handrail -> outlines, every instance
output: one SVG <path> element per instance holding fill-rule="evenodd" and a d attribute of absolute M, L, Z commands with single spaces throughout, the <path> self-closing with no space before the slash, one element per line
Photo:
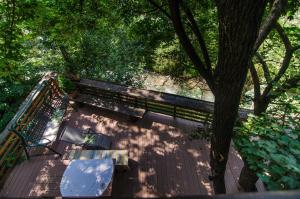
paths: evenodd
<path fill-rule="evenodd" d="M 87 92 L 93 95 L 102 95 L 103 97 L 110 96 L 107 98 L 118 98 L 121 102 L 131 103 L 135 102 L 135 106 L 138 106 L 147 110 L 151 109 L 155 112 L 155 108 L 156 109 L 162 112 L 169 112 L 166 114 L 184 118 L 188 119 L 189 118 L 194 119 L 191 117 L 195 116 L 195 112 L 197 112 L 196 115 L 202 114 L 207 114 L 212 116 L 214 109 L 214 103 L 212 102 L 186 97 L 157 91 L 141 89 L 133 88 L 108 82 L 86 79 L 82 79 L 76 84 L 82 88 L 82 92 Z M 239 111 L 239 118 L 243 120 L 246 119 L 248 114 L 253 112 L 252 110 L 240 108 Z"/>

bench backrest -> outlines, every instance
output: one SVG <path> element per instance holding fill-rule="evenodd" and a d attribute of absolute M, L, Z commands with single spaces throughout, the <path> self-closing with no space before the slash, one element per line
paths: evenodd
<path fill-rule="evenodd" d="M 18 136 L 10 130 L 12 129 L 19 131 L 25 130 L 28 126 L 28 125 L 38 113 L 38 112 L 45 103 L 51 99 L 63 95 L 61 91 L 58 86 L 58 83 L 54 75 L 46 74 L 27 97 L 21 105 L 18 111 L 0 135 L 0 188 L 10 171 L 18 161 L 23 159 L 24 150 L 22 145 L 22 141 L 19 136 Z"/>

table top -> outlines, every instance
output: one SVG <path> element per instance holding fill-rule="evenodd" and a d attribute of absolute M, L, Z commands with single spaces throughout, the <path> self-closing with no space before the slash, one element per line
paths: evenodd
<path fill-rule="evenodd" d="M 60 185 L 60 189 L 62 197 L 94 197 L 101 196 L 108 186 L 112 180 L 114 168 L 113 159 L 105 159 L 80 160 L 72 160 L 68 167 L 66 169 L 63 175 Z"/>

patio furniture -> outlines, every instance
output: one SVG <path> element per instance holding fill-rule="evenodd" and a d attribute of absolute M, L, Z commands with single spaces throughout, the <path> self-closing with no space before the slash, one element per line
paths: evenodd
<path fill-rule="evenodd" d="M 64 154 L 64 155 L 63 159 L 72 160 L 78 159 L 82 160 L 95 159 L 101 159 L 110 158 L 114 160 L 115 169 L 117 172 L 121 172 L 129 170 L 128 159 L 128 150 L 84 150 L 78 149 L 76 150 L 71 150 Z"/>
<path fill-rule="evenodd" d="M 29 156 L 28 148 L 32 148 L 41 147 L 47 148 L 51 151 L 61 156 L 61 154 L 49 146 L 56 140 L 59 129 L 65 113 L 67 108 L 68 100 L 68 96 L 58 96 L 53 94 L 50 90 L 42 101 L 40 107 L 31 115 L 27 117 L 31 118 L 26 121 L 18 124 L 18 123 L 11 129 L 17 136 L 21 138 L 26 153 L 27 159 L 30 159 L 30 154 Z"/>
<path fill-rule="evenodd" d="M 102 196 L 112 183 L 114 168 L 113 159 L 94 159 L 92 160 L 74 160 L 69 164 L 64 173 L 60 185 L 60 192 L 63 197 L 97 197 Z M 111 195 L 111 189 L 107 191 L 106 195 Z"/>
<path fill-rule="evenodd" d="M 66 126 L 62 133 L 60 140 L 68 142 L 74 144 L 79 145 L 86 149 L 110 149 L 112 144 L 112 143 L 108 136 L 100 133 L 95 132 L 91 129 L 89 128 L 87 132 L 82 132 L 79 130 L 75 128 L 68 126 Z"/>

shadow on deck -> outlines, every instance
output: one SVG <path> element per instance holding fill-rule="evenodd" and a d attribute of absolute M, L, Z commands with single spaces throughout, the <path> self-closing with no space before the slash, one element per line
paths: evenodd
<path fill-rule="evenodd" d="M 168 116 L 148 112 L 143 119 L 135 123 L 128 122 L 127 118 L 115 113 L 105 111 L 86 106 L 76 110 L 69 108 L 66 116 L 65 123 L 71 126 L 81 129 L 86 129 L 90 127 L 95 130 L 110 136 L 113 142 L 112 149 L 127 149 L 129 152 L 129 162 L 130 170 L 124 173 L 116 173 L 113 180 L 112 193 L 112 197 L 147 197 L 207 195 L 213 195 L 213 190 L 211 182 L 207 179 L 210 173 L 209 160 L 209 150 L 210 146 L 208 142 L 203 140 L 189 140 L 188 133 L 201 124 Z M 60 196 L 59 186 L 61 178 L 68 162 L 55 157 L 52 155 L 45 155 L 36 157 L 17 165 L 7 180 L 1 192 L 1 197 L 15 197 L 44 196 L 49 197 Z M 226 185 L 228 193 L 234 193 L 238 192 L 237 183 L 237 178 L 241 169 L 243 164 L 238 154 L 231 148 L 226 174 Z M 63 152 L 74 148 L 74 145 L 67 144 L 61 141 L 54 144 L 54 146 L 58 151 Z"/>

